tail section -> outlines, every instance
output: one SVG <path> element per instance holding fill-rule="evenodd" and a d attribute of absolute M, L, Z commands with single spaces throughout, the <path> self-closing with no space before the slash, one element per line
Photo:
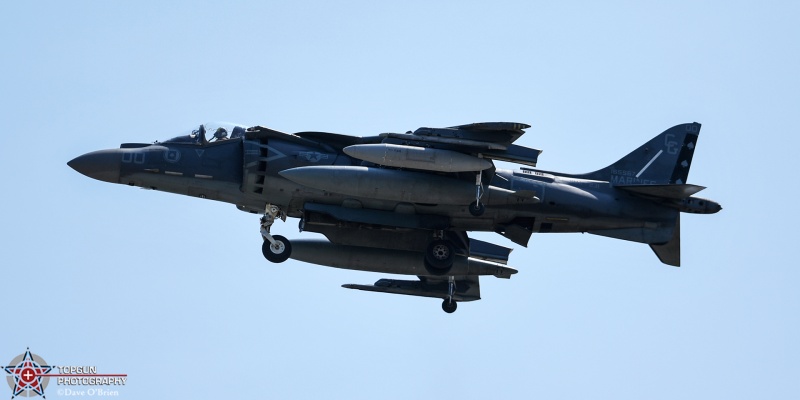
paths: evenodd
<path fill-rule="evenodd" d="M 620 229 L 608 231 L 590 232 L 597 234 L 649 244 L 654 252 L 663 263 L 674 266 L 680 266 L 680 212 L 702 213 L 706 214 L 718 212 L 722 208 L 719 204 L 710 200 L 691 197 L 705 187 L 687 184 L 688 177 L 701 125 L 697 123 L 688 123 L 675 126 L 666 130 L 616 162 L 601 170 L 578 176 L 582 178 L 610 182 L 611 185 L 674 210 L 663 226 L 653 229 Z M 668 221 L 674 218 L 674 225 Z"/>
<path fill-rule="evenodd" d="M 672 238 L 667 242 L 663 244 L 650 244 L 650 247 L 662 263 L 673 266 L 678 267 L 680 266 L 680 251 L 681 247 L 680 234 L 680 214 L 678 214 L 673 232 Z"/>
<path fill-rule="evenodd" d="M 629 185 L 681 185 L 686 183 L 691 165 L 693 155 L 701 126 L 699 123 L 688 123 L 675 126 L 663 132 L 616 162 L 600 170 L 579 176 L 585 179 L 608 181 L 614 186 Z"/>

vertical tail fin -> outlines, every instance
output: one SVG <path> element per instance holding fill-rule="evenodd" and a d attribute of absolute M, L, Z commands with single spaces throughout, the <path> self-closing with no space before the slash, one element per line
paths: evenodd
<path fill-rule="evenodd" d="M 685 184 L 687 180 L 696 144 L 701 126 L 699 123 L 688 123 L 675 126 L 668 129 L 616 162 L 603 169 L 587 174 L 581 175 L 582 178 L 596 180 L 609 181 L 613 185 L 654 185 Z"/>
<path fill-rule="evenodd" d="M 629 191 L 654 198 L 678 200 L 686 198 L 704 188 L 699 186 L 686 184 L 701 125 L 697 123 L 688 123 L 675 126 L 666 130 L 616 162 L 600 170 L 580 176 L 582 178 L 609 182 L 613 185 Z M 663 227 L 658 229 L 649 236 L 642 234 L 641 237 L 631 236 L 627 230 L 617 230 L 613 232 L 596 232 L 603 235 L 648 243 L 653 251 L 663 263 L 674 266 L 680 266 L 680 214 L 678 210 L 673 210 L 675 221 L 674 227 Z M 657 239 L 656 233 L 662 234 Z"/>

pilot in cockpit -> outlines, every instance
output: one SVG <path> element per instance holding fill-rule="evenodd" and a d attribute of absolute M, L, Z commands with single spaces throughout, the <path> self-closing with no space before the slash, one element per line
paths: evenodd
<path fill-rule="evenodd" d="M 243 138 L 245 133 L 245 128 L 238 126 L 232 126 L 232 134 L 230 136 L 228 131 L 231 127 L 223 127 L 215 124 L 211 126 L 201 125 L 196 129 L 192 130 L 190 133 L 175 137 L 164 142 L 165 143 L 193 143 L 203 146 L 211 142 L 211 143 L 235 139 Z M 208 138 L 206 137 L 207 129 L 210 135 Z"/>
<path fill-rule="evenodd" d="M 213 136 L 214 140 L 215 141 L 219 141 L 228 139 L 228 133 L 226 129 L 222 127 L 218 127 Z"/>

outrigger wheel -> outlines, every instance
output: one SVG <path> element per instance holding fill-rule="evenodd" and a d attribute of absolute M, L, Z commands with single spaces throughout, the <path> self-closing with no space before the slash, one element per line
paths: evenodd
<path fill-rule="evenodd" d="M 442 308 L 447 314 L 452 313 L 456 311 L 457 307 L 457 303 L 455 300 L 449 299 L 445 298 L 447 299 L 444 299 L 442 304 Z"/>
<path fill-rule="evenodd" d="M 484 191 L 482 183 L 482 173 L 479 171 L 476 176 L 475 189 L 475 194 L 476 198 L 475 202 L 469 204 L 469 207 L 468 207 L 470 214 L 477 217 L 483 215 L 485 211 L 485 206 L 482 204 L 481 199 Z"/>
<path fill-rule="evenodd" d="M 449 314 L 455 312 L 457 308 L 457 303 L 454 299 L 454 295 L 456 291 L 456 284 L 455 277 L 449 275 L 448 280 L 448 296 L 444 299 L 442 304 L 442 308 L 445 312 Z"/>
<path fill-rule="evenodd" d="M 470 203 L 468 207 L 470 214 L 477 217 L 483 215 L 485 211 L 485 207 L 482 203 L 475 201 L 477 202 L 474 202 Z"/>

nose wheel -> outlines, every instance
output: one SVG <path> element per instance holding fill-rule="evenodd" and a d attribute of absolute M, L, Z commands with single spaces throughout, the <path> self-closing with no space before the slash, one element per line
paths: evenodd
<path fill-rule="evenodd" d="M 262 255 L 269 261 L 275 263 L 280 263 L 286 261 L 291 254 L 292 247 L 288 239 L 280 235 L 272 236 L 272 242 L 265 240 L 262 245 Z"/>
<path fill-rule="evenodd" d="M 266 204 L 265 213 L 260 220 L 261 224 L 260 232 L 264 241 L 262 245 L 262 255 L 269 261 L 275 263 L 280 263 L 285 261 L 290 257 L 292 248 L 289 240 L 282 236 L 278 235 L 271 235 L 270 230 L 276 219 L 286 220 L 286 214 L 277 206 Z"/>

